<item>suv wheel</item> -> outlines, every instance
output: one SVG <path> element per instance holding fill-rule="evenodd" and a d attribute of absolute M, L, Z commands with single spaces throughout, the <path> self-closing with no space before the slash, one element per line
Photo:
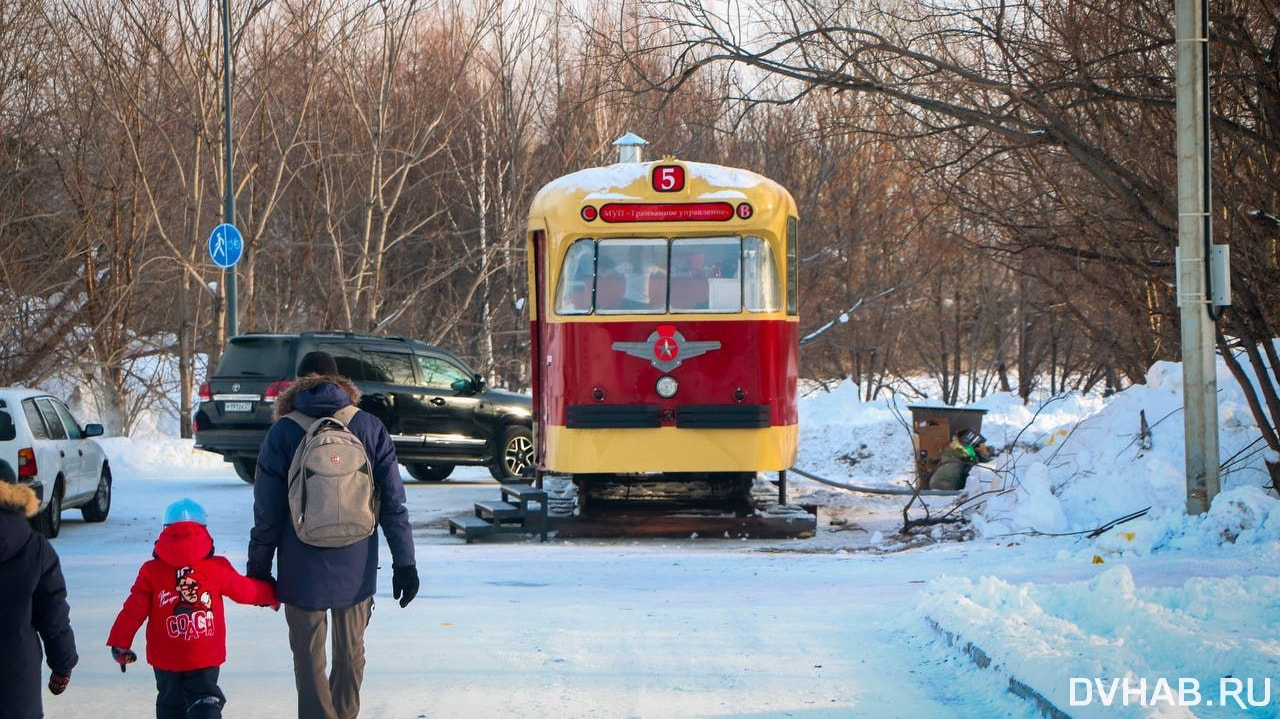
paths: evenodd
<path fill-rule="evenodd" d="M 496 462 L 490 466 L 491 475 L 498 481 L 525 479 L 532 475 L 533 465 L 533 436 L 530 429 L 522 426 L 507 427 L 503 435 L 501 450 Z"/>
<path fill-rule="evenodd" d="M 242 481 L 251 485 L 255 482 L 256 458 L 236 458 L 232 463 L 237 474 Z"/>
<path fill-rule="evenodd" d="M 109 468 L 104 465 L 95 494 L 89 502 L 81 507 L 82 516 L 86 522 L 102 522 L 107 519 L 111 504 L 111 490 L 112 478 Z"/>
<path fill-rule="evenodd" d="M 450 464 L 435 464 L 415 463 L 406 465 L 410 475 L 416 480 L 421 481 L 441 481 L 447 478 L 451 474 L 454 469 L 454 465 Z"/>
<path fill-rule="evenodd" d="M 49 503 L 44 510 L 35 516 L 32 520 L 35 530 L 47 538 L 52 539 L 58 536 L 61 524 L 62 500 L 63 489 L 60 477 L 52 490 Z"/>

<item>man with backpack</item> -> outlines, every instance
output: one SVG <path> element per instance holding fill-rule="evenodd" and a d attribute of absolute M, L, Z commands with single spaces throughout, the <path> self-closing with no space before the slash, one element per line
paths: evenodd
<path fill-rule="evenodd" d="M 333 357 L 322 351 L 304 355 L 297 370 L 298 380 L 279 396 L 274 412 L 275 420 L 260 449 L 254 484 L 254 524 L 248 546 L 247 576 L 270 580 L 273 557 L 277 566 L 277 597 L 284 606 L 294 663 L 299 719 L 353 719 L 359 714 L 359 693 L 365 665 L 364 634 L 371 615 L 378 563 L 377 526 L 384 531 L 393 559 L 393 596 L 405 608 L 419 589 L 412 536 L 395 449 L 386 427 L 375 416 L 355 409 L 360 393 L 350 380 L 340 375 Z M 332 670 L 326 675 L 327 624 L 332 623 Z"/>

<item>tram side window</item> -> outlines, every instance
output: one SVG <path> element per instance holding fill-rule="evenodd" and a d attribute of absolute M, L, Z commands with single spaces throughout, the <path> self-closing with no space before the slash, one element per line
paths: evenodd
<path fill-rule="evenodd" d="M 775 312 L 781 310 L 781 289 L 775 260 L 770 245 L 762 238 L 755 236 L 748 236 L 743 239 L 743 280 L 745 307 L 748 311 L 761 312 Z"/>
<path fill-rule="evenodd" d="M 593 282 L 596 261 L 595 242 L 591 239 L 582 239 L 573 243 L 566 253 L 557 287 L 555 310 L 558 315 L 575 315 L 590 314 L 593 303 Z"/>
<path fill-rule="evenodd" d="M 796 315 L 798 311 L 798 271 L 797 248 L 797 229 L 798 219 L 792 215 L 787 222 L 786 268 L 787 278 L 786 311 L 788 315 Z"/>

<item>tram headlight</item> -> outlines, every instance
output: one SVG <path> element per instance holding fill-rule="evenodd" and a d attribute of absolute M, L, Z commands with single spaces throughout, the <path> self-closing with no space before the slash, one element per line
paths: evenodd
<path fill-rule="evenodd" d="M 665 399 L 669 399 L 675 396 L 678 390 L 678 382 L 674 377 L 668 376 L 661 376 L 656 383 L 656 391 L 659 396 Z"/>

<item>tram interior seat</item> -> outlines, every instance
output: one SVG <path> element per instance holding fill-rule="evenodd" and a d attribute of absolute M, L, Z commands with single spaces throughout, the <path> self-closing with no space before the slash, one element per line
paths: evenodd
<path fill-rule="evenodd" d="M 671 282 L 671 309 L 676 310 L 686 310 L 707 309 L 709 296 L 709 283 L 705 277 L 672 277 Z"/>
<path fill-rule="evenodd" d="M 618 310 L 624 308 L 625 279 L 622 275 L 615 273 L 601 275 L 597 280 L 596 297 L 596 310 Z"/>
<path fill-rule="evenodd" d="M 558 309 L 561 313 L 576 314 L 590 312 L 592 300 L 591 286 L 582 282 L 576 282 L 561 295 L 563 301 Z"/>
<path fill-rule="evenodd" d="M 668 277 L 666 273 L 659 271 L 650 275 L 649 280 L 649 287 L 648 302 L 641 309 L 664 311 L 666 309 Z"/>

